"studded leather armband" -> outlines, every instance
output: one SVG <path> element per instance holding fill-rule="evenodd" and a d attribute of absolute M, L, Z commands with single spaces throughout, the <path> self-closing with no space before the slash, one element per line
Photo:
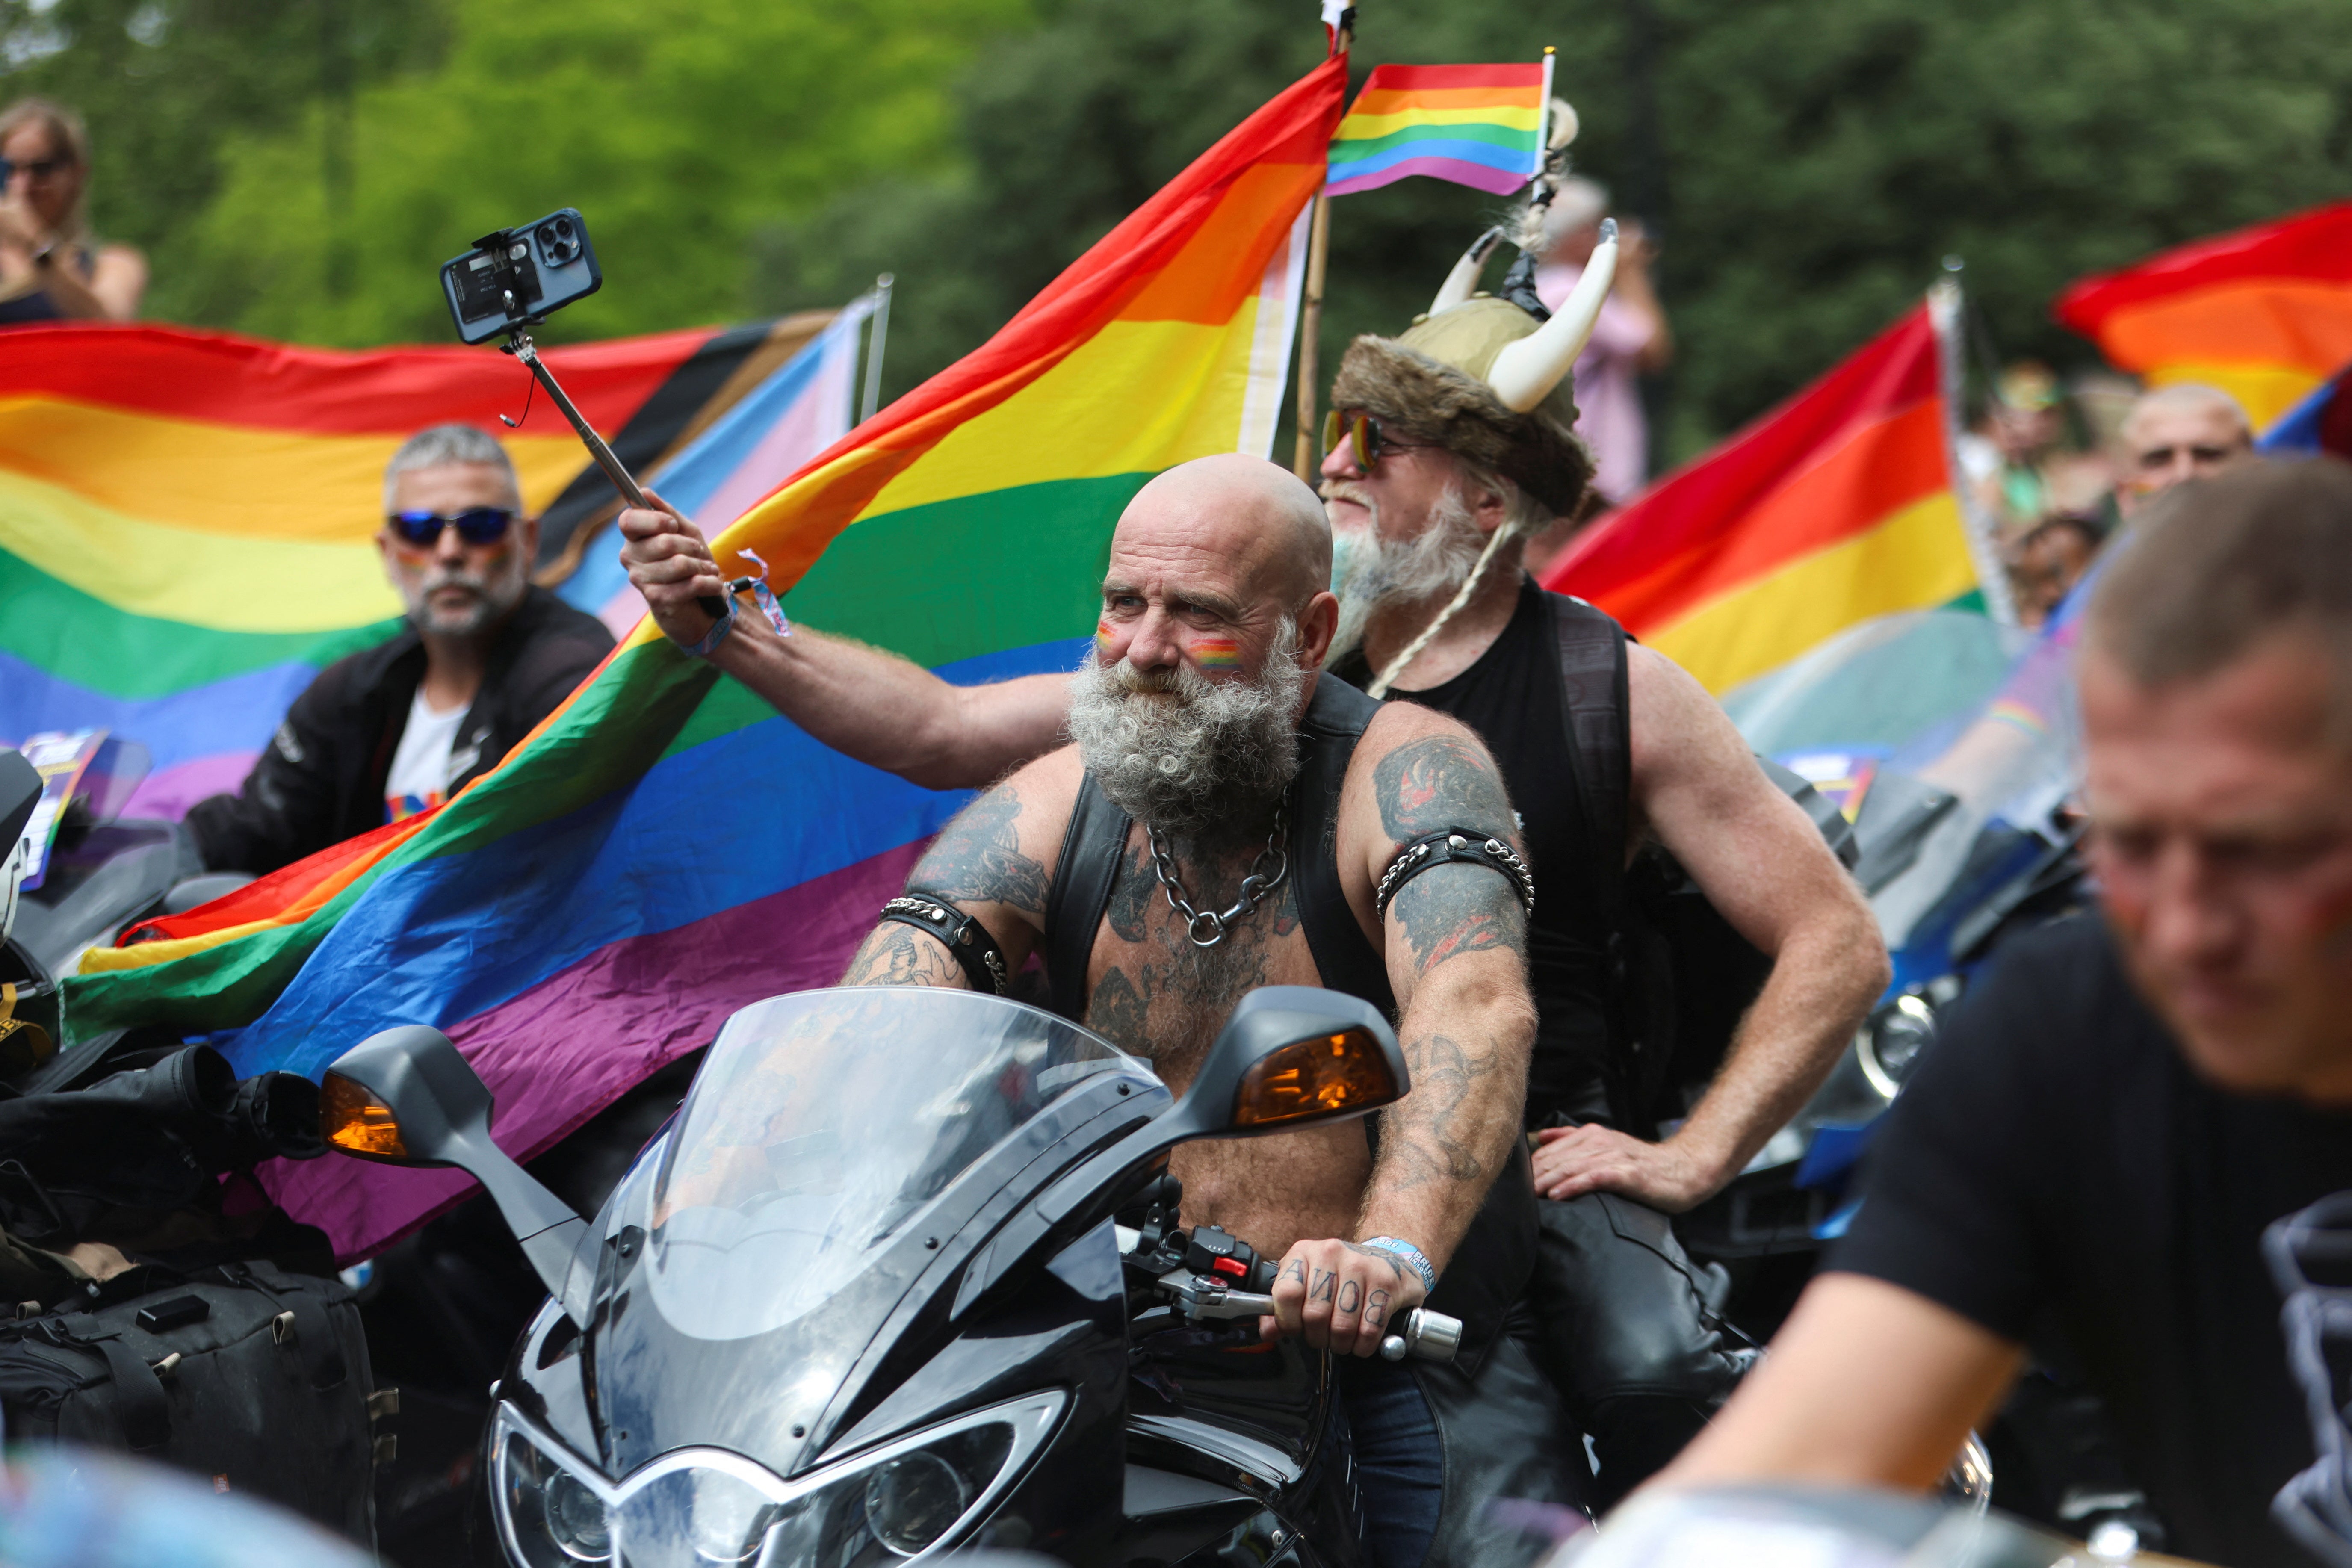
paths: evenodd
<path fill-rule="evenodd" d="M 1383 917 L 1396 895 L 1412 879 L 1438 866 L 1456 862 L 1477 864 L 1496 871 L 1510 881 L 1522 904 L 1523 913 L 1531 918 L 1534 896 L 1533 878 L 1522 858 L 1502 839 L 1459 827 L 1434 832 L 1406 845 L 1393 859 L 1379 882 L 1375 896 L 1376 916 Z"/>
<path fill-rule="evenodd" d="M 890 900 L 882 910 L 881 921 L 905 924 L 927 932 L 943 943 L 962 969 L 971 988 L 985 994 L 1005 995 L 1009 988 L 1009 968 L 1000 947 L 982 924 L 940 899 L 916 890 Z"/>

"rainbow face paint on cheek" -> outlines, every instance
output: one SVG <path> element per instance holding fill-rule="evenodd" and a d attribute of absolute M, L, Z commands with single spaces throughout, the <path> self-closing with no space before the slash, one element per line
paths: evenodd
<path fill-rule="evenodd" d="M 1193 642 L 1191 650 L 1195 663 L 1203 670 L 1226 670 L 1238 668 L 1239 654 L 1237 643 L 1230 638 L 1205 638 Z"/>

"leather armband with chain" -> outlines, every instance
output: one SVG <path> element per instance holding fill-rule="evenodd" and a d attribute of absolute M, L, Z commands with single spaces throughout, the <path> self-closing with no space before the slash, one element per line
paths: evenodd
<path fill-rule="evenodd" d="M 1005 995 L 1009 988 L 1009 969 L 1001 949 L 983 925 L 945 901 L 916 889 L 888 900 L 881 913 L 882 921 L 907 924 L 940 941 L 961 967 L 971 988 L 984 994 Z"/>
<path fill-rule="evenodd" d="M 1376 916 L 1382 917 L 1398 892 L 1413 879 L 1440 865 L 1459 862 L 1486 866 L 1509 879 L 1521 902 L 1524 915 L 1532 916 L 1534 891 L 1533 877 L 1522 858 L 1502 838 L 1458 827 L 1436 831 L 1407 844 L 1394 858 L 1377 886 L 1375 900 Z"/>

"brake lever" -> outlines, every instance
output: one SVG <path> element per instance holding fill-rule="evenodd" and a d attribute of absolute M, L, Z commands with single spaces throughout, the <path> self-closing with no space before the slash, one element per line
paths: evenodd
<path fill-rule="evenodd" d="M 1230 1320 L 1276 1315 L 1271 1295 L 1231 1290 L 1221 1280 L 1180 1268 L 1161 1277 L 1159 1283 L 1182 1308 L 1186 1316 L 1194 1320 Z M 1395 1363 L 1409 1357 L 1438 1363 L 1451 1363 L 1458 1349 L 1464 1327 L 1459 1320 L 1419 1308 L 1408 1310 L 1394 1324 L 1395 1331 L 1382 1338 L 1378 1353 L 1385 1360 Z"/>

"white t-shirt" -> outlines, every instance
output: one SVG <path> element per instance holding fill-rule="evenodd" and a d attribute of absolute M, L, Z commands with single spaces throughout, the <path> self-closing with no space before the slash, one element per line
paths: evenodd
<path fill-rule="evenodd" d="M 386 822 L 396 822 L 444 802 L 448 788 L 453 744 L 467 708 L 462 704 L 445 712 L 430 707 L 421 686 L 416 692 L 386 781 Z"/>

